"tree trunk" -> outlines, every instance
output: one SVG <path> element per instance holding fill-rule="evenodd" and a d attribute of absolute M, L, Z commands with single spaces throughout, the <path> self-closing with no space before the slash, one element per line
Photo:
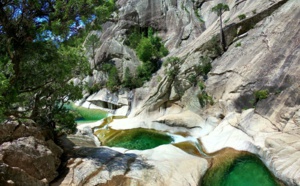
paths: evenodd
<path fill-rule="evenodd" d="M 92 54 L 93 53 L 92 55 L 93 57 L 94 69 L 98 70 L 96 68 L 96 64 L 95 53 L 95 49 L 96 47 L 94 43 L 93 42 Z"/>
<path fill-rule="evenodd" d="M 226 43 L 224 34 L 223 30 L 222 21 L 222 13 L 220 13 L 220 40 L 223 51 L 224 53 L 226 49 Z"/>

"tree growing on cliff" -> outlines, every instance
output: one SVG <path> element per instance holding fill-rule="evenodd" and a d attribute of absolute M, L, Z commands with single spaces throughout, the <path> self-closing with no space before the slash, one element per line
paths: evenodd
<path fill-rule="evenodd" d="M 129 67 L 126 67 L 124 75 L 123 84 L 124 87 L 132 89 L 130 88 L 134 88 L 134 86 L 133 81 L 134 83 L 133 76 L 131 74 Z"/>
<path fill-rule="evenodd" d="M 94 69 L 98 69 L 96 67 L 96 57 L 95 59 L 96 51 L 97 47 L 100 45 L 100 41 L 98 37 L 96 36 L 98 35 L 92 34 L 87 38 L 86 43 L 86 47 L 90 50 L 91 54 L 90 57 L 91 57 L 93 61 Z"/>
<path fill-rule="evenodd" d="M 149 80 L 151 77 L 152 73 L 156 72 L 160 67 L 160 59 L 168 54 L 168 51 L 164 46 L 161 39 L 157 36 L 154 35 L 154 32 L 152 28 L 149 28 L 147 33 L 147 37 L 143 36 L 142 36 L 136 49 L 137 55 L 142 62 L 143 62 L 141 66 L 138 67 L 137 71 L 138 83 L 137 87 L 142 86 L 143 82 Z"/>
<path fill-rule="evenodd" d="M 120 86 L 120 81 L 117 68 L 115 67 L 117 66 L 112 65 L 109 71 L 107 85 L 106 83 L 107 88 L 113 92 L 117 91 L 118 89 L 119 84 Z"/>
<path fill-rule="evenodd" d="M 229 11 L 229 6 L 226 4 L 220 3 L 218 4 L 211 9 L 211 11 L 216 13 L 219 17 L 220 23 L 220 39 L 221 45 L 223 49 L 224 52 L 226 49 L 226 45 L 225 36 L 223 31 L 222 20 L 222 16 L 224 12 Z"/>
<path fill-rule="evenodd" d="M 3 112 L 2 120 L 12 115 L 19 119 L 25 118 L 32 119 L 39 123 L 46 123 L 50 120 L 60 120 L 66 112 L 62 112 L 64 103 L 70 100 L 75 100 L 81 97 L 81 86 L 75 86 L 71 81 L 72 78 L 86 72 L 88 65 L 87 61 L 80 46 L 89 30 L 99 28 L 99 26 L 107 17 L 103 17 L 102 9 L 111 10 L 113 1 L 108 1 L 62 0 L 58 1 L 42 0 L 17 0 L 13 1 L 9 0 L 0 1 L 0 64 L 1 68 L 0 77 L 1 84 L 6 85 L 0 88 L 0 108 Z M 110 14 L 106 12 L 107 16 Z"/>

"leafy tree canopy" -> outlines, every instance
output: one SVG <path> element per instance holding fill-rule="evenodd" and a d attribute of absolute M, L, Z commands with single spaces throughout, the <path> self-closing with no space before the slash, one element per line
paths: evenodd
<path fill-rule="evenodd" d="M 221 3 L 217 4 L 217 5 L 213 7 L 211 11 L 214 12 L 219 16 L 221 16 L 224 12 L 229 11 L 229 6 L 226 4 Z"/>
<path fill-rule="evenodd" d="M 99 29 L 99 25 L 109 17 L 114 8 L 114 0 L 0 0 L 0 65 L 1 69 L 0 74 L 0 111 L 1 119 L 11 116 L 18 118 L 28 118 L 45 123 L 48 120 L 63 121 L 63 113 L 69 113 L 63 112 L 63 104 L 70 100 L 74 100 L 80 98 L 81 94 L 81 86 L 75 86 L 71 83 L 71 79 L 84 73 L 88 70 L 88 64 L 80 46 L 84 37 L 92 29 Z"/>

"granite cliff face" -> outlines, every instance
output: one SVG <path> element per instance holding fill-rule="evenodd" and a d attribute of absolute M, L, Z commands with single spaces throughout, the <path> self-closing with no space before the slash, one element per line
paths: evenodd
<path fill-rule="evenodd" d="M 208 54 L 206 45 L 211 37 L 217 33 L 217 22 L 211 24 L 204 33 L 191 43 L 187 45 L 181 50 L 177 49 L 172 52 L 173 55 L 182 57 L 184 61 L 179 73 L 178 78 L 182 88 L 185 92 L 181 97 L 175 89 L 178 84 L 170 84 L 161 81 L 157 87 L 152 90 L 152 94 L 141 104 L 137 108 L 136 115 L 152 115 L 156 117 L 171 112 L 180 112 L 178 106 L 183 110 L 191 110 L 201 115 L 208 115 L 215 116 L 221 113 L 225 117 L 215 129 L 206 136 L 199 137 L 207 151 L 212 152 L 227 147 L 231 147 L 241 150 L 246 150 L 258 154 L 273 172 L 277 176 L 289 185 L 300 185 L 299 175 L 300 165 L 295 159 L 299 153 L 298 145 L 300 140 L 299 131 L 299 103 L 300 99 L 299 92 L 299 60 L 299 39 L 300 35 L 299 31 L 300 21 L 299 3 L 295 1 L 282 1 L 257 3 L 245 1 L 229 11 L 222 19 L 231 18 L 224 32 L 227 34 L 228 50 L 223 54 L 212 61 L 212 68 L 205 82 L 207 94 L 213 97 L 214 105 L 202 108 L 197 100 L 198 88 L 188 85 L 186 72 L 200 62 L 199 58 Z M 264 99 L 258 99 L 254 94 L 259 91 L 268 91 L 268 96 Z M 248 17 L 244 20 L 231 19 L 242 13 Z M 254 23 L 251 27 L 246 29 L 245 24 L 250 23 L 252 18 Z M 260 16 L 252 15 L 254 9 L 259 14 L 266 11 Z M 243 30 L 241 39 L 236 31 Z M 230 7 L 234 7 L 233 2 L 228 2 Z M 231 28 L 239 24 L 236 30 Z M 154 79 L 150 84 L 154 85 Z M 231 35 L 235 36 L 230 40 Z"/>
<path fill-rule="evenodd" d="M 104 63 L 110 63 L 115 65 L 119 72 L 119 77 L 122 79 L 127 66 L 133 74 L 136 70 L 137 66 L 141 64 L 136 55 L 133 49 L 124 44 L 127 35 L 136 27 L 142 30 L 145 30 L 151 27 L 158 31 L 158 35 L 162 38 L 165 45 L 170 51 L 192 41 L 204 30 L 204 25 L 199 14 L 197 12 L 200 2 L 196 1 L 177 0 L 179 1 L 169 0 L 164 1 L 158 0 L 144 0 L 140 1 L 132 0 L 120 0 L 116 2 L 118 7 L 118 11 L 111 20 L 102 26 L 102 31 L 91 33 L 96 35 L 99 39 L 100 47 L 95 50 L 95 63 L 99 68 Z M 104 72 L 93 70 L 93 76 L 87 79 L 90 85 L 104 81 L 107 79 Z M 94 67 L 94 60 L 90 59 L 91 66 Z"/>
<path fill-rule="evenodd" d="M 244 150 L 257 154 L 274 174 L 288 185 L 300 185 L 300 165 L 299 158 L 300 124 L 300 70 L 299 66 L 300 58 L 300 3 L 296 0 L 252 1 L 247 0 L 199 1 L 177 0 L 121 0 L 117 1 L 119 8 L 118 16 L 105 25 L 100 37 L 103 43 L 97 52 L 97 61 L 114 60 L 121 77 L 126 65 L 131 67 L 131 71 L 140 63 L 132 50 L 123 44 L 125 33 L 133 26 L 138 25 L 143 28 L 154 27 L 163 39 L 170 52 L 169 56 L 175 56 L 181 58 L 181 65 L 175 78 L 166 75 L 165 68 L 160 69 L 143 87 L 135 90 L 131 105 L 131 112 L 128 119 L 113 122 L 110 126 L 116 129 L 125 129 L 137 127 L 154 128 L 171 132 L 185 132 L 199 139 L 207 152 L 214 152 L 226 147 L 232 147 L 238 150 Z M 219 2 L 227 3 L 231 10 L 224 13 L 223 18 L 225 25 L 224 30 L 226 38 L 227 50 L 223 53 L 217 51 L 219 40 L 219 19 L 209 10 Z M 207 59 L 213 67 L 208 74 L 203 76 L 197 74 L 195 70 L 199 64 L 203 63 L 203 59 Z M 199 96 L 204 93 L 212 98 L 213 104 L 202 104 Z M 146 153 L 145 162 L 150 161 L 152 156 Z M 205 88 L 199 89 L 198 82 L 203 82 Z M 126 173 L 119 173 L 129 179 L 134 179 Z M 71 162 L 69 167 L 77 167 L 76 162 Z M 191 125 L 190 117 L 195 118 L 196 122 Z M 191 185 L 197 185 L 192 179 L 188 179 Z M 194 83 L 190 80 L 192 76 L 196 76 Z M 245 19 L 240 19 L 239 15 L 244 15 Z M 200 180 L 202 174 L 196 173 Z M 112 176 L 106 180 L 114 180 Z M 72 183 L 78 183 L 73 178 Z M 162 180 L 163 184 L 169 183 Z"/>

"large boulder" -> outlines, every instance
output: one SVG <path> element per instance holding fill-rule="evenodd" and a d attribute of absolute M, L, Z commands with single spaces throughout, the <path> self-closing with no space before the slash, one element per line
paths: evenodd
<path fill-rule="evenodd" d="M 1 138 L 0 149 L 0 185 L 12 184 L 21 185 L 25 183 L 29 185 L 45 185 L 51 182 L 58 174 L 57 170 L 60 164 L 60 157 L 62 153 L 62 149 L 55 144 L 52 139 L 45 138 L 43 131 L 36 127 L 34 127 L 34 122 L 22 123 L 10 121 L 12 122 L 1 123 L 0 127 Z"/>
<path fill-rule="evenodd" d="M 1 144 L 8 141 L 12 141 L 22 137 L 26 137 L 33 136 L 37 139 L 42 140 L 46 139 L 45 138 L 45 137 L 41 131 L 40 129 L 35 126 L 34 122 L 26 122 L 26 125 L 18 122 L 16 121 L 11 121 L 9 122 L 5 122 L 4 124 L 0 124 L 0 144 Z"/>

